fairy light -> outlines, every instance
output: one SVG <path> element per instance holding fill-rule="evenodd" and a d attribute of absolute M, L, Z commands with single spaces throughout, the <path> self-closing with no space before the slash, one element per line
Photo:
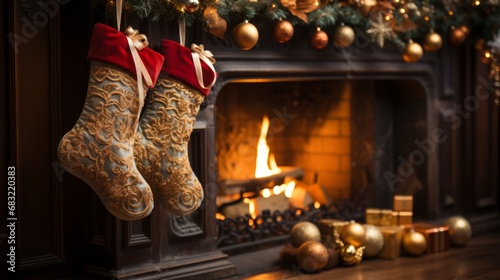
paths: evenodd
<path fill-rule="evenodd" d="M 393 18 L 389 15 L 387 15 L 384 17 L 385 21 L 391 21 L 392 19 Z"/>
<path fill-rule="evenodd" d="M 482 3 L 478 0 L 472 2 L 473 4 L 473 6 L 478 6 Z"/>
<path fill-rule="evenodd" d="M 425 21 L 429 21 L 430 20 L 429 16 L 425 16 L 424 19 Z"/>
<path fill-rule="evenodd" d="M 401 14 L 403 14 L 407 11 L 403 8 L 399 8 L 401 9 L 399 10 Z"/>
<path fill-rule="evenodd" d="M 450 16 L 453 16 L 454 12 L 451 10 L 449 10 L 448 13 Z"/>

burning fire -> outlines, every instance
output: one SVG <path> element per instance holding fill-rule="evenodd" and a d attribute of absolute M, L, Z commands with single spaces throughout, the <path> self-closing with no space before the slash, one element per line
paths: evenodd
<path fill-rule="evenodd" d="M 257 150 L 256 168 L 255 173 L 255 177 L 258 178 L 264 177 L 279 173 L 281 171 L 277 165 L 273 154 L 270 154 L 270 149 L 267 143 L 266 138 L 270 123 L 268 116 L 264 116 L 262 123 L 261 133 L 258 141 Z"/>

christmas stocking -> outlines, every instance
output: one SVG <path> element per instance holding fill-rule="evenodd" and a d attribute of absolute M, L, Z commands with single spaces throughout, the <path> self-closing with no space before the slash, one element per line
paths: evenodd
<path fill-rule="evenodd" d="M 91 61 L 90 74 L 86 100 L 81 115 L 72 129 L 61 139 L 58 149 L 59 160 L 65 169 L 88 184 L 100 199 L 109 212 L 121 220 L 133 220 L 140 219 L 150 214 L 153 208 L 153 196 L 149 186 L 136 168 L 133 153 L 133 147 L 138 124 L 139 114 L 144 102 L 144 93 L 149 85 L 153 86 L 163 64 L 163 56 L 146 47 L 142 37 L 129 28 L 125 34 L 103 24 L 95 24 L 88 55 Z M 143 76 L 146 83 L 143 87 Z"/>
<path fill-rule="evenodd" d="M 189 215 L 199 207 L 204 197 L 202 186 L 193 172 L 188 159 L 188 143 L 195 121 L 201 103 L 215 82 L 216 72 L 212 65 L 215 61 L 209 51 L 204 51 L 202 45 L 198 46 L 194 45 L 189 49 L 173 41 L 162 40 L 160 53 L 165 56 L 165 61 L 156 85 L 151 91 L 150 98 L 140 121 L 137 138 L 134 149 L 135 160 L 139 170 L 151 187 L 156 198 L 168 211 L 176 215 L 183 216 Z"/>

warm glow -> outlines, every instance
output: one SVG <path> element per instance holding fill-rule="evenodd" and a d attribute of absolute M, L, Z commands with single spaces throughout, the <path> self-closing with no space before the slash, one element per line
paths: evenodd
<path fill-rule="evenodd" d="M 244 198 L 243 202 L 247 204 L 251 201 L 250 200 L 249 198 Z"/>
<path fill-rule="evenodd" d="M 475 2 L 474 0 L 474 5 L 477 6 L 481 5 L 480 4 L 480 1 L 476 0 Z"/>
<path fill-rule="evenodd" d="M 392 20 L 392 17 L 388 15 L 385 16 L 385 21 L 389 21 Z"/>
<path fill-rule="evenodd" d="M 292 182 L 289 182 L 286 186 L 284 193 L 287 198 L 291 198 L 293 194 L 293 193 L 296 183 L 295 181 L 290 181 Z"/>
<path fill-rule="evenodd" d="M 258 178 L 264 177 L 279 173 L 280 169 L 278 168 L 273 156 L 270 157 L 269 152 L 270 148 L 267 144 L 266 138 L 270 123 L 268 117 L 264 116 L 262 123 L 261 133 L 258 141 L 257 150 L 256 168 L 255 173 L 255 177 Z"/>
<path fill-rule="evenodd" d="M 429 21 L 430 20 L 429 16 L 425 16 L 424 19 L 425 21 Z"/>
<path fill-rule="evenodd" d="M 217 220 L 225 220 L 225 216 L 220 213 L 216 213 L 215 216 Z"/>
<path fill-rule="evenodd" d="M 400 11 L 401 14 L 403 14 L 407 11 L 403 8 L 401 8 Z"/>
<path fill-rule="evenodd" d="M 273 194 L 276 195 L 280 194 L 282 191 L 282 187 L 277 185 L 273 188 Z"/>
<path fill-rule="evenodd" d="M 252 217 L 253 218 L 255 219 L 256 215 L 255 203 L 254 200 L 250 200 L 249 203 L 249 213 Z"/>
<path fill-rule="evenodd" d="M 314 207 L 315 209 L 319 209 L 320 207 L 320 203 L 316 201 L 314 203 Z"/>
<path fill-rule="evenodd" d="M 450 10 L 449 12 L 448 10 L 448 13 L 451 17 L 454 13 L 454 12 Z"/>
<path fill-rule="evenodd" d="M 271 196 L 271 194 L 270 190 L 266 188 L 267 189 L 263 189 L 262 192 L 262 196 L 265 198 L 267 198 Z"/>

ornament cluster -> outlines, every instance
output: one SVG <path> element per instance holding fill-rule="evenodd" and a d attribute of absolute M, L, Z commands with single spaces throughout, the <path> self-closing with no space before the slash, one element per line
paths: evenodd
<path fill-rule="evenodd" d="M 426 52 L 439 52 L 445 41 L 454 46 L 460 46 L 468 40 L 472 41 L 482 56 L 481 61 L 490 65 L 490 74 L 495 90 L 495 103 L 500 106 L 500 1 L 480 0 L 427 0 L 423 1 L 411 0 L 229 0 L 124 0 L 124 8 L 126 12 L 135 13 L 141 18 L 156 20 L 165 19 L 169 21 L 177 21 L 183 18 L 189 26 L 195 22 L 202 23 L 204 31 L 225 40 L 229 38 L 242 50 L 251 50 L 257 46 L 262 29 L 271 28 L 274 41 L 285 44 L 294 39 L 307 41 L 313 49 L 320 50 L 330 47 L 345 48 L 356 45 L 357 39 L 369 40 L 381 48 L 401 51 L 403 61 L 410 63 L 418 62 Z M 309 29 L 308 38 L 294 38 L 295 28 Z M 105 1 L 108 11 L 114 11 L 115 0 L 94 0 L 98 2 Z"/>
<path fill-rule="evenodd" d="M 438 245 L 437 240 L 448 242 L 453 246 L 458 247 L 464 246 L 471 239 L 472 231 L 470 224 L 466 219 L 460 216 L 454 216 L 447 219 L 442 226 L 437 226 L 419 223 L 413 225 L 381 226 L 357 223 L 353 221 L 346 221 L 326 219 L 321 220 L 316 224 L 306 221 L 297 223 L 290 231 L 289 243 L 284 246 L 281 252 L 280 261 L 287 268 L 297 268 L 306 273 L 313 273 L 334 268 L 338 266 L 354 266 L 360 264 L 365 259 L 376 258 L 395 259 L 401 255 L 414 256 L 421 256 L 427 253 L 436 253 L 447 249 L 446 244 Z M 439 228 L 446 228 L 446 233 L 449 238 L 441 240 L 443 238 L 434 239 L 433 234 L 439 232 Z M 441 249 L 436 248 L 443 245 Z"/>

